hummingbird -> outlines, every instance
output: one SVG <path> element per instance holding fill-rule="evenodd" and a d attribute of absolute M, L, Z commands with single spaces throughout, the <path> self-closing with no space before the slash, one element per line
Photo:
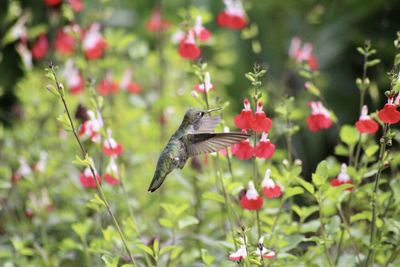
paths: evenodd
<path fill-rule="evenodd" d="M 189 108 L 186 112 L 182 121 L 179 127 L 169 140 L 167 144 L 159 157 L 154 175 L 148 190 L 149 192 L 153 192 L 161 186 L 167 175 L 177 168 L 182 169 L 189 157 L 207 153 L 216 152 L 223 148 L 231 146 L 250 137 L 249 134 L 239 132 L 221 133 L 214 133 L 213 130 L 217 126 L 221 119 L 220 116 L 208 116 L 209 113 L 221 109 L 217 108 L 207 110 L 203 110 L 195 108 Z"/>

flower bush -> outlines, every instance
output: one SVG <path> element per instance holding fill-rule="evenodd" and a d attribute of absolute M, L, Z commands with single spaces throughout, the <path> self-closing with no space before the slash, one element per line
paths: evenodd
<path fill-rule="evenodd" d="M 311 4 L 305 1 L 272 2 L 231 0 L 182 4 L 165 1 L 146 2 L 122 1 L 45 0 L 32 3 L 24 1 L 7 1 L 1 9 L 0 66 L 0 263 L 6 266 L 390 266 L 400 266 L 400 185 L 398 168 L 400 160 L 398 125 L 400 121 L 400 35 L 400 25 L 388 13 L 381 25 L 397 29 L 380 39 L 370 30 L 371 41 L 365 41 L 357 34 L 344 62 L 340 62 L 341 47 L 350 36 L 346 15 L 363 9 L 373 14 L 377 9 L 368 7 L 359 0 L 337 9 L 322 1 Z M 218 117 L 209 119 L 217 132 L 245 132 L 249 138 L 215 152 L 190 158 L 182 170 L 174 170 L 156 193 L 147 192 L 160 153 L 190 107 L 213 111 Z M 285 21 L 277 18 L 278 12 L 285 12 Z"/>

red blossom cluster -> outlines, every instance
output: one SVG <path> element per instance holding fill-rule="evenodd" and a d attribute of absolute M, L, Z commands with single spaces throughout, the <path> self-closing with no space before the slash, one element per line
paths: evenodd
<path fill-rule="evenodd" d="M 149 20 L 146 24 L 146 27 L 148 31 L 153 32 L 163 31 L 168 29 L 170 27 L 170 23 L 162 18 L 162 15 L 159 7 L 154 7 L 151 13 L 151 15 Z"/>
<path fill-rule="evenodd" d="M 108 129 L 107 132 L 107 137 L 103 140 L 102 150 L 104 154 L 110 157 L 110 159 L 103 177 L 108 184 L 112 185 L 116 185 L 120 183 L 119 176 L 119 171 L 118 166 L 116 161 L 118 156 L 122 155 L 123 149 L 122 145 L 116 142 L 112 135 L 112 131 Z M 83 122 L 81 126 L 80 125 L 79 137 L 84 138 L 88 138 L 92 141 L 96 143 L 101 143 L 101 136 L 100 132 L 104 126 L 104 123 L 99 112 L 96 117 L 94 111 L 87 111 L 89 119 Z M 80 175 L 80 181 L 83 187 L 88 187 L 93 188 L 97 187 L 95 179 L 92 172 L 88 166 Z M 102 180 L 95 170 L 96 178 L 100 185 Z"/>
<path fill-rule="evenodd" d="M 247 189 L 241 192 L 240 197 L 240 203 L 243 209 L 250 210 L 259 210 L 262 208 L 264 201 L 262 197 L 260 196 L 255 188 L 253 181 L 249 181 Z M 281 197 L 282 193 L 282 186 L 276 183 L 270 178 L 271 170 L 267 169 L 263 180 L 261 184 L 262 189 L 265 197 L 269 199 Z"/>
<path fill-rule="evenodd" d="M 272 157 L 275 151 L 275 145 L 270 142 L 267 132 L 269 131 L 272 125 L 272 120 L 268 118 L 263 110 L 263 106 L 261 101 L 258 102 L 256 111 L 253 115 L 248 99 L 244 99 L 244 109 L 242 109 L 241 113 L 234 117 L 234 122 L 236 126 L 244 131 L 251 130 L 257 133 L 262 133 L 261 138 L 255 148 L 250 144 L 250 140 L 248 139 L 241 142 L 232 146 L 232 154 L 236 156 L 239 159 L 244 160 L 248 160 L 254 156 L 259 158 L 268 159 Z"/>
<path fill-rule="evenodd" d="M 216 19 L 217 23 L 220 27 L 223 27 L 235 30 L 239 30 L 245 28 L 247 24 L 247 21 L 244 9 L 242 4 L 240 0 L 224 0 L 225 8 L 225 10 L 219 13 Z"/>

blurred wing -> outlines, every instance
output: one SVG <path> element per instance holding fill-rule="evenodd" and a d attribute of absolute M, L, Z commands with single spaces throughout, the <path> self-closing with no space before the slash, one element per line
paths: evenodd
<path fill-rule="evenodd" d="M 190 130 L 189 129 L 189 133 L 193 134 L 200 133 L 208 133 L 213 132 L 214 128 L 218 125 L 221 119 L 220 116 L 204 116 L 198 123 L 194 124 Z"/>
<path fill-rule="evenodd" d="M 250 134 L 238 133 L 201 133 L 197 134 L 189 134 L 185 136 L 186 140 L 187 148 L 188 155 L 189 157 L 201 154 L 216 152 L 223 148 L 228 147 L 232 145 L 240 142 L 250 137 Z"/>

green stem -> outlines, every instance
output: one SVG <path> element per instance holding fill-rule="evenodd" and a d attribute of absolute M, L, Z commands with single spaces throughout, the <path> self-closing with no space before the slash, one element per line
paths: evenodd
<path fill-rule="evenodd" d="M 322 206 L 321 201 L 322 200 L 318 199 L 319 211 L 319 218 L 321 226 L 321 232 L 323 240 L 324 253 L 325 253 L 328 263 L 330 267 L 333 267 L 334 265 L 330 256 L 329 251 L 327 245 L 326 247 L 327 236 L 324 224 L 322 213 Z"/>
<path fill-rule="evenodd" d="M 371 202 L 372 212 L 371 228 L 370 233 L 370 237 L 369 248 L 366 260 L 364 266 L 369 266 L 370 262 L 373 266 L 374 259 L 375 247 L 374 243 L 376 238 L 377 230 L 376 226 L 377 214 L 377 197 L 379 181 L 380 177 L 383 167 L 383 158 L 385 153 L 386 147 L 386 139 L 385 139 L 388 126 L 385 122 L 382 136 L 380 139 L 380 148 L 378 164 L 378 172 L 376 173 L 373 193 Z"/>
<path fill-rule="evenodd" d="M 384 266 L 384 267 L 388 267 L 390 263 L 394 261 L 400 254 L 400 245 L 396 245 L 398 246 L 396 247 L 392 250 L 392 252 L 390 256 L 386 262 Z"/>
<path fill-rule="evenodd" d="M 97 178 L 96 177 L 96 173 L 92 165 L 88 165 L 96 183 L 97 187 L 96 187 L 105 206 L 114 223 L 115 227 L 116 227 L 124 246 L 127 253 L 132 263 L 135 267 L 137 266 L 133 256 L 128 246 L 124 235 L 117 220 L 116 219 L 106 198 L 101 186 Z M 67 114 L 68 118 L 72 131 L 79 146 L 81 150 L 83 157 L 86 157 L 87 152 L 80 140 L 77 133 L 71 116 L 59 82 L 58 82 L 56 74 L 52 64 L 50 66 L 57 88 L 64 107 L 64 109 Z"/>

